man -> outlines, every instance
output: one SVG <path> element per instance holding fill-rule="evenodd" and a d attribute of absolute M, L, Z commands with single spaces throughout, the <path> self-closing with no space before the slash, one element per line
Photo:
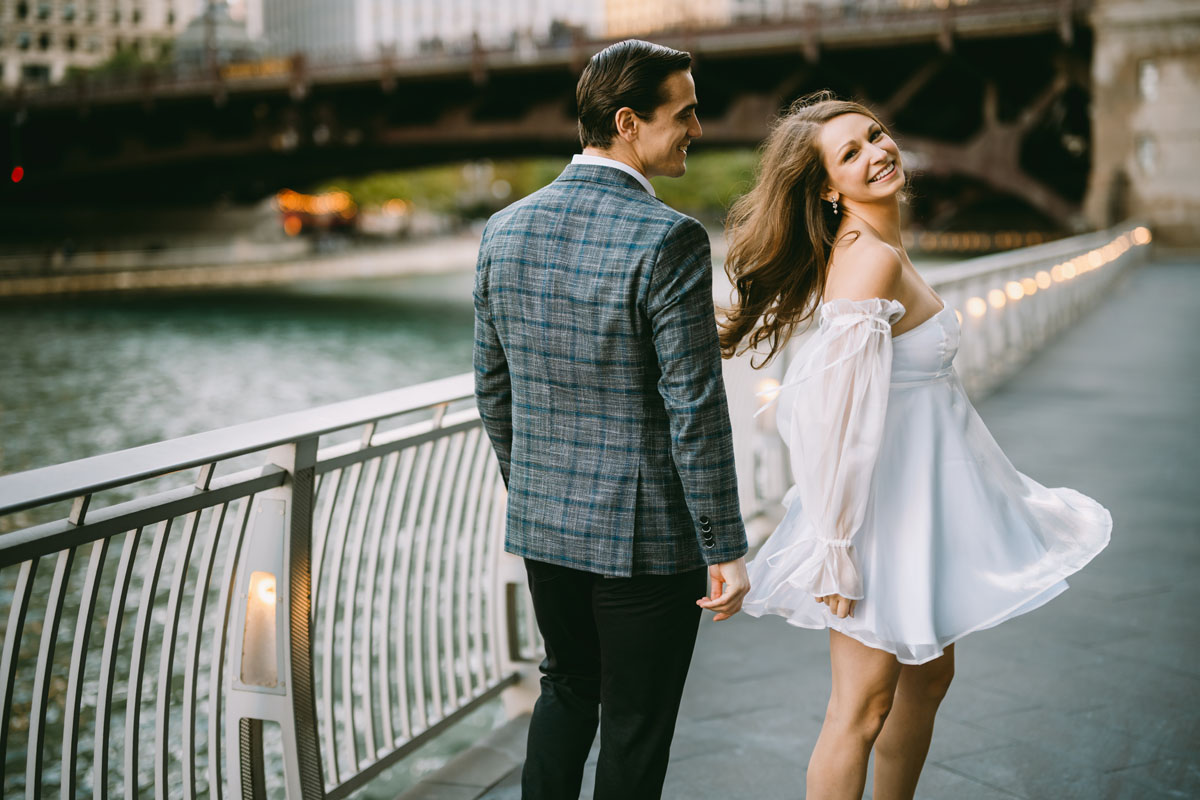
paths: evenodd
<path fill-rule="evenodd" d="M 701 224 L 656 200 L 649 177 L 683 175 L 688 144 L 700 136 L 690 54 L 632 39 L 611 46 L 591 58 L 576 87 L 582 153 L 552 184 L 494 215 L 483 233 L 474 294 L 476 321 L 475 368 L 477 404 L 509 489 L 505 550 L 524 557 L 539 628 L 546 646 L 540 697 L 533 711 L 522 783 L 524 800 L 578 798 L 586 758 L 599 725 L 602 739 L 594 795 L 597 800 L 629 800 L 660 797 L 678 709 L 703 607 L 715 611 L 718 621 L 738 612 L 748 585 L 743 557 L 747 548 L 740 512 L 713 303 L 709 241 Z M 706 569 L 714 588 L 704 598 Z"/>

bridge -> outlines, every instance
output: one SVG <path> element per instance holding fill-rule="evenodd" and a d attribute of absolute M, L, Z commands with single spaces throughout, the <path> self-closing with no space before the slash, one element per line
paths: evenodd
<path fill-rule="evenodd" d="M 120 83 L 91 80 L 0 98 L 0 149 L 20 154 L 26 172 L 21 184 L 0 184 L 0 206 L 125 201 L 180 203 L 224 198 L 257 201 L 284 186 L 372 171 L 468 159 L 575 153 L 574 86 L 585 60 L 608 42 L 580 41 L 521 52 L 476 50 L 404 60 L 387 54 L 368 62 L 295 57 L 227 67 L 223 72 L 144 73 Z M 957 207 L 999 195 L 1043 218 L 1051 226 L 1069 230 L 1081 214 L 1089 165 L 1092 34 L 1089 25 L 1091 0 L 977 0 L 933 4 L 896 1 L 828 6 L 780 4 L 782 10 L 726 28 L 666 31 L 654 39 L 695 53 L 706 147 L 755 146 L 763 139 L 773 115 L 797 96 L 823 87 L 872 103 L 898 130 L 912 166 L 924 177 L 914 208 L 921 218 L 943 221 Z"/>
<path fill-rule="evenodd" d="M 499 697 L 513 721 L 413 791 L 412 797 L 511 797 L 524 717 L 535 689 L 538 645 L 519 561 L 501 553 L 504 494 L 466 375 L 312 410 L 0 478 L 0 786 L 5 796 L 248 797 L 343 798 L 371 782 Z M 1195 543 L 1184 534 L 1194 517 L 1195 376 L 1177 366 L 1195 361 L 1194 269 L 1146 265 L 1150 230 L 1130 224 L 943 268 L 931 281 L 964 322 L 958 369 L 1016 463 L 1036 477 L 1089 490 L 1113 507 L 1118 529 L 1112 546 L 1054 606 L 963 644 L 959 682 L 951 695 L 929 769 L 938 797 L 1095 797 L 1116 788 L 1194 786 L 1196 729 L 1186 710 L 1196 688 L 1196 622 L 1178 613 L 1194 598 Z M 704 629 L 680 728 L 668 796 L 715 797 L 753 785 L 755 797 L 795 791 L 825 688 L 820 638 L 740 619 Z M 741 358 L 726 365 L 744 515 L 762 533 L 788 484 L 779 438 L 755 427 L 756 392 L 780 372 L 756 373 Z M 1050 750 L 1031 753 L 1031 736 Z"/>

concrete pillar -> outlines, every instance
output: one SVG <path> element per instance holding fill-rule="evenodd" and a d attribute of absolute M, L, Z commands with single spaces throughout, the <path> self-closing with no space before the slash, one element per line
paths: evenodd
<path fill-rule="evenodd" d="M 1138 217 L 1152 226 L 1159 244 L 1200 247 L 1200 5 L 1193 0 L 1096 0 L 1093 12 L 1095 40 L 1092 74 L 1093 159 L 1085 212 L 1091 225 L 1098 228 L 1110 225 L 1118 218 Z"/>

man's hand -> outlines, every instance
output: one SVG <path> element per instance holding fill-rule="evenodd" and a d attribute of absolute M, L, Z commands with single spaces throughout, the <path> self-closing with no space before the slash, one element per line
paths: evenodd
<path fill-rule="evenodd" d="M 750 587 L 744 557 L 737 558 L 737 560 L 709 566 L 709 574 L 711 586 L 710 596 L 697 600 L 697 606 L 717 612 L 714 621 L 724 620 L 736 614 L 741 608 L 743 599 Z"/>
<path fill-rule="evenodd" d="M 853 612 L 856 601 L 845 598 L 837 594 L 815 597 L 816 602 L 825 603 L 833 614 L 839 618 L 853 617 Z"/>

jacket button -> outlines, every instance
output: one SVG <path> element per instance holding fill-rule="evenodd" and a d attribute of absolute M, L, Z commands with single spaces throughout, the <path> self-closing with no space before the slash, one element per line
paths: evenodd
<path fill-rule="evenodd" d="M 710 519 L 707 515 L 699 515 L 698 520 L 702 525 L 707 525 L 710 523 Z"/>
<path fill-rule="evenodd" d="M 711 540 L 706 540 L 703 546 L 707 549 L 711 549 L 715 546 L 715 542 Z"/>

